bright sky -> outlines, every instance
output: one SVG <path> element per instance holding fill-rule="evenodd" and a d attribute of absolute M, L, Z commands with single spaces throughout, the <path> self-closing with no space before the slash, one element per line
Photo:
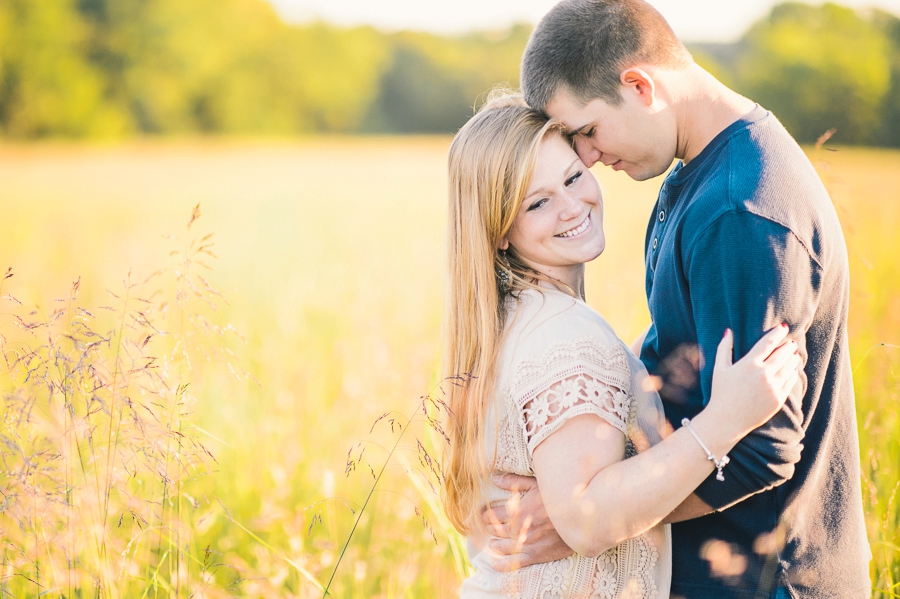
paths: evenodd
<path fill-rule="evenodd" d="M 287 21 L 302 22 L 318 18 L 342 25 L 370 24 L 387 30 L 418 29 L 445 33 L 479 29 L 502 28 L 515 21 L 536 22 L 555 4 L 556 0 L 403 0 L 270 0 Z M 679 37 L 685 41 L 711 41 L 728 42 L 736 40 L 752 22 L 765 15 L 778 0 L 649 0 L 666 17 Z M 838 0 L 839 4 L 856 7 L 877 6 L 900 15 L 900 0 Z"/>

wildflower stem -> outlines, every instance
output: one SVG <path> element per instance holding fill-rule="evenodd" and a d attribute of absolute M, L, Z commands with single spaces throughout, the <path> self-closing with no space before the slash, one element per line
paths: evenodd
<path fill-rule="evenodd" d="M 384 462 L 375 479 L 360 510 L 358 512 L 350 532 L 342 548 L 337 561 L 328 582 L 323 590 L 323 598 L 329 595 L 329 590 L 344 556 L 369 502 L 373 495 L 381 478 L 409 427 L 407 426 L 402 429 Z M 415 417 L 421 406 L 419 406 L 408 419 L 409 422 Z"/>

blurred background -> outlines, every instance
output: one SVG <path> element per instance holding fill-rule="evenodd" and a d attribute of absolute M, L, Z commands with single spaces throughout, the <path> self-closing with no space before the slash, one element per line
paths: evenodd
<path fill-rule="evenodd" d="M 519 57 L 533 24 L 553 3 L 549 1 L 436 4 L 432 7 L 401 0 L 374 3 L 309 0 L 192 0 L 7 0 L 0 4 L 0 130 L 5 138 L 19 140 L 58 137 L 85 139 L 121 139 L 135 136 L 184 134 L 279 135 L 330 133 L 452 133 L 464 122 L 485 90 L 502 81 L 517 86 Z M 900 145 L 900 27 L 898 0 L 883 0 L 880 8 L 790 3 L 777 5 L 761 0 L 733 6 L 709 1 L 676 2 L 669 0 L 658 4 L 700 63 L 734 88 L 774 111 L 801 142 L 812 142 L 826 129 L 837 128 L 835 142 L 893 147 Z"/>
<path fill-rule="evenodd" d="M 7 369 L 0 371 L 0 459 L 0 591 L 10 596 L 195 597 L 323 597 L 324 587 L 338 597 L 454 597 L 468 567 L 435 493 L 442 439 L 433 425 L 441 392 L 438 370 L 446 189 L 446 153 L 452 136 L 496 83 L 517 87 L 519 60 L 533 25 L 554 3 L 550 0 L 435 3 L 296 0 L 0 0 L 0 267 L 12 269 L 0 288 L 0 340 Z M 847 1 L 843 4 L 658 0 L 656 4 L 699 62 L 724 82 L 773 111 L 805 148 L 828 188 L 844 227 L 852 268 L 850 325 L 875 597 L 900 597 L 900 240 L 900 0 Z M 587 299 L 628 341 L 649 321 L 643 289 L 643 237 L 661 180 L 637 182 L 602 167 L 594 169 L 605 197 L 607 251 L 588 268 Z M 143 376 L 151 366 L 124 368 L 119 349 L 161 366 L 150 383 L 118 384 L 119 376 Z M 71 400 L 73 373 L 107 372 L 113 385 L 83 386 L 84 406 Z M 719 552 L 717 567 L 733 573 L 743 558 Z M 94 348 L 80 321 L 107 340 Z M 40 356 L 42 378 L 20 357 Z M 206 448 L 187 460 L 185 438 Z M 155 287 L 160 269 L 172 277 L 172 285 Z"/>

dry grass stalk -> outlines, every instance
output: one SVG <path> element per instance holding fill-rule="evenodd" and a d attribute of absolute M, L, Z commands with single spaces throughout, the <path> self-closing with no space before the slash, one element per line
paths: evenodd
<path fill-rule="evenodd" d="M 28 309 L 7 292 L 11 268 L 0 285 L 0 358 L 2 377 L 0 448 L 0 596 L 116 597 L 201 596 L 214 566 L 210 549 L 194 547 L 189 514 L 199 503 L 185 491 L 185 482 L 209 470 L 215 460 L 192 429 L 191 361 L 199 354 L 211 359 L 228 358 L 225 344 L 211 344 L 217 354 L 199 345 L 208 334 L 222 336 L 231 331 L 211 324 L 203 314 L 218 307 L 223 298 L 198 272 L 213 256 L 211 236 L 193 237 L 191 229 L 200 215 L 199 204 L 193 211 L 180 247 L 171 253 L 175 264 L 138 284 L 128 274 L 120 289 L 109 292 L 112 305 L 88 308 L 79 303 L 80 281 L 75 281 L 65 298 L 53 301 L 53 310 Z"/>
<path fill-rule="evenodd" d="M 369 431 L 370 435 L 374 433 L 379 424 L 389 425 L 394 441 L 392 445 L 382 445 L 370 440 L 358 442 L 348 451 L 345 469 L 346 477 L 356 471 L 359 466 L 364 466 L 373 479 L 362 505 L 356 510 L 347 503 L 347 507 L 354 517 L 353 525 L 343 544 L 328 581 L 323 590 L 323 599 L 327 596 L 356 531 L 375 493 L 384 490 L 378 486 L 395 457 L 434 516 L 443 516 L 439 505 L 439 489 L 445 479 L 440 458 L 432 455 L 428 447 L 433 447 L 433 440 L 435 436 L 444 444 L 449 444 L 449 439 L 440 421 L 449 414 L 449 408 L 443 398 L 445 394 L 441 386 L 445 384 L 465 385 L 472 379 L 471 375 L 463 375 L 445 379 L 432 392 L 420 397 L 415 411 L 409 416 L 394 412 L 385 412 L 374 421 Z M 437 534 L 425 511 L 416 501 L 400 492 L 388 491 L 406 498 L 412 505 L 415 516 L 434 543 L 438 543 Z M 366 456 L 366 449 L 373 446 L 382 449 L 386 454 L 383 460 L 376 468 Z M 417 424 L 425 426 L 425 432 L 431 434 L 424 439 L 414 432 L 411 440 L 407 436 Z M 321 512 L 315 512 L 307 533 L 311 532 L 317 523 L 323 523 Z M 412 467 L 403 452 L 414 452 L 418 461 L 418 467 Z M 441 521 L 438 530 L 448 530 L 446 521 Z M 324 503 L 327 499 L 311 506 L 311 510 Z"/>

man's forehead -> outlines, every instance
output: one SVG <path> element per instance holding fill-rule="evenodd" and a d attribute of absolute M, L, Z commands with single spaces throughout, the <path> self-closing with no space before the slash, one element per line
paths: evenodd
<path fill-rule="evenodd" d="M 553 96 L 546 106 L 545 111 L 549 116 L 562 122 L 568 133 L 575 133 L 585 128 L 595 124 L 602 115 L 602 108 L 604 103 L 602 99 L 596 99 L 585 104 L 575 99 L 568 91 L 560 91 Z"/>

